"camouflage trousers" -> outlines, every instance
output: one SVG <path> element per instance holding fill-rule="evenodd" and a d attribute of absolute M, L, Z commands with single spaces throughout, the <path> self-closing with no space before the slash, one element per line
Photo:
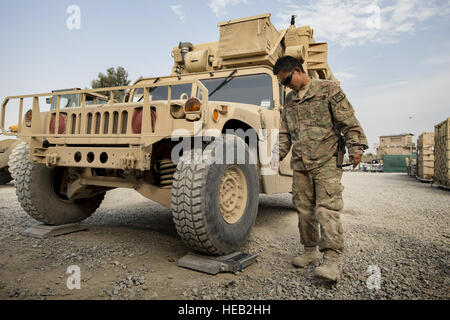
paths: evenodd
<path fill-rule="evenodd" d="M 340 213 L 344 205 L 342 195 L 343 187 L 340 182 L 342 177 L 342 169 L 338 168 L 336 164 L 336 157 L 332 157 L 331 159 L 318 168 L 307 171 L 294 171 L 293 178 L 293 202 L 298 212 L 300 237 L 301 243 L 305 246 L 314 246 L 319 245 L 320 252 L 326 249 L 332 249 L 340 253 L 344 248 L 343 228 L 340 219 Z"/>

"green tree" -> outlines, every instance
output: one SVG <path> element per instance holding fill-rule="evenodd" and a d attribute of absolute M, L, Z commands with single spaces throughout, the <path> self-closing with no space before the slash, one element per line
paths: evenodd
<path fill-rule="evenodd" d="M 102 73 L 98 73 L 98 79 L 93 80 L 91 83 L 92 88 L 96 89 L 97 88 L 103 88 L 121 86 L 128 86 L 132 82 L 128 78 L 128 72 L 122 67 L 120 66 L 115 69 L 114 67 L 109 68 L 106 70 L 106 74 Z M 124 98 L 125 92 L 123 91 L 115 91 L 114 98 L 119 102 L 123 101 L 123 96 Z M 102 93 L 109 97 L 109 92 L 104 91 L 106 92 Z"/>

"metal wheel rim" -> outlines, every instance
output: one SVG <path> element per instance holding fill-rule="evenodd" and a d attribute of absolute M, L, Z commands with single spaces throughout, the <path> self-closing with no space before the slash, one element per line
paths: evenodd
<path fill-rule="evenodd" d="M 230 224 L 235 224 L 241 219 L 244 214 L 247 202 L 248 192 L 247 183 L 245 175 L 241 168 L 235 164 L 227 168 L 222 176 L 219 188 L 219 206 L 223 219 Z"/>

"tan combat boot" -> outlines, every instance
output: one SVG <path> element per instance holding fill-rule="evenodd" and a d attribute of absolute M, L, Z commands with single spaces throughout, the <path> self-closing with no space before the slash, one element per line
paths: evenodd
<path fill-rule="evenodd" d="M 321 266 L 315 268 L 315 276 L 323 279 L 336 282 L 340 280 L 340 276 L 338 264 L 339 254 L 333 250 L 329 249 L 324 251 L 324 260 Z"/>
<path fill-rule="evenodd" d="M 292 262 L 293 265 L 297 267 L 301 267 L 302 268 L 307 266 L 308 264 L 318 262 L 319 258 L 319 254 L 316 246 L 313 247 L 305 247 L 305 252 L 301 255 L 295 258 Z"/>

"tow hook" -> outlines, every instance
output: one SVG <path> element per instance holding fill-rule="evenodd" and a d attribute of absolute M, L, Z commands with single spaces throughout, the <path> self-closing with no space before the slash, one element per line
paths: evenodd
<path fill-rule="evenodd" d="M 125 156 L 120 158 L 121 165 L 123 169 L 135 169 L 137 160 L 134 156 L 133 154 L 129 153 Z"/>
<path fill-rule="evenodd" d="M 60 158 L 58 154 L 54 152 L 55 153 L 51 153 L 46 156 L 46 165 L 47 167 L 51 167 L 56 165 L 59 159 Z"/>

